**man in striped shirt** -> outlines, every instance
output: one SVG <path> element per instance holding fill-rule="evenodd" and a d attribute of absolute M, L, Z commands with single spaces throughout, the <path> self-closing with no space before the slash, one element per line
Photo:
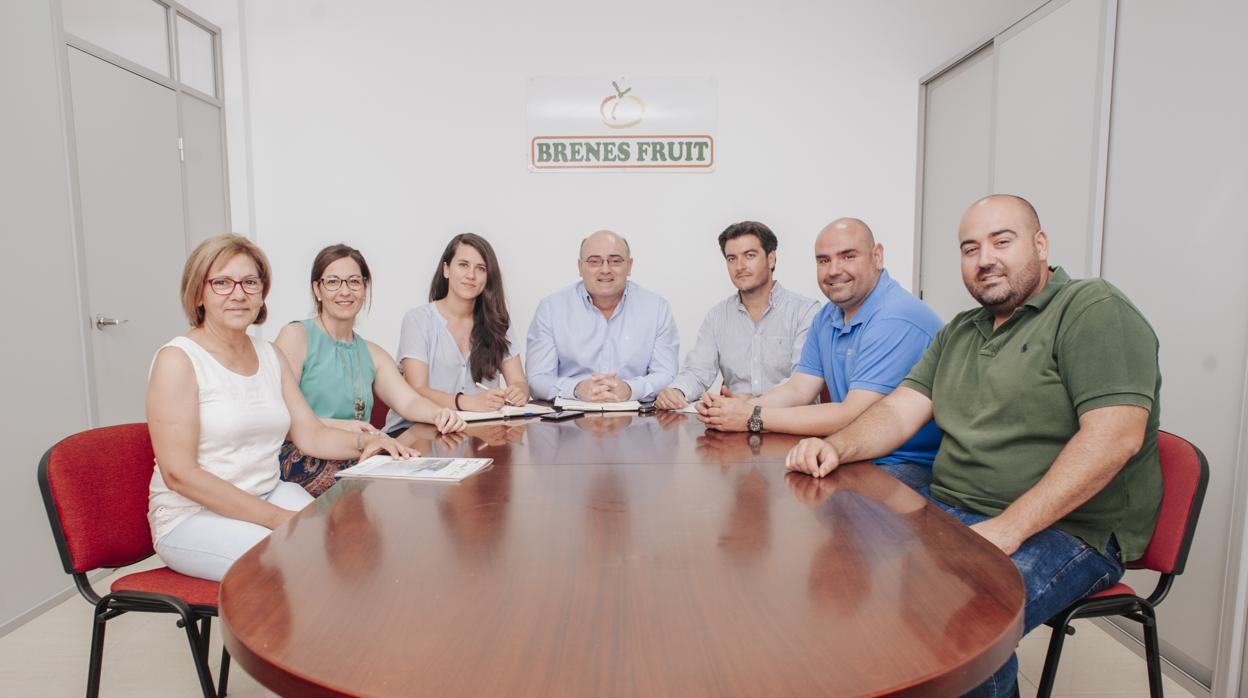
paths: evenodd
<path fill-rule="evenodd" d="M 693 348 L 671 385 L 659 393 L 655 406 L 661 409 L 678 409 L 697 399 L 712 386 L 718 374 L 722 374 L 725 393 L 741 395 L 759 395 L 788 379 L 800 357 L 808 329 L 820 306 L 816 301 L 783 288 L 774 278 L 778 239 L 766 225 L 752 221 L 743 221 L 730 226 L 721 233 L 718 239 L 730 279 L 738 291 L 713 307 L 706 315 Z"/>

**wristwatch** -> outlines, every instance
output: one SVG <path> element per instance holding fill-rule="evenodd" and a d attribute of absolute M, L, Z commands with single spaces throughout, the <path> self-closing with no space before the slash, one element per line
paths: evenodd
<path fill-rule="evenodd" d="M 759 433 L 763 431 L 763 423 L 761 415 L 762 406 L 755 405 L 751 416 L 747 421 L 747 427 L 750 432 L 755 433 Z"/>

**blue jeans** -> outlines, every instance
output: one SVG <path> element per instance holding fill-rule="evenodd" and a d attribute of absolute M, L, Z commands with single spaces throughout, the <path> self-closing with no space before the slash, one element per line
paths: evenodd
<path fill-rule="evenodd" d="M 1024 635 L 1077 600 L 1113 585 L 1121 578 L 1124 572 L 1116 542 L 1111 538 L 1105 555 L 1078 538 L 1054 528 L 1048 528 L 1026 540 L 1010 558 L 1022 573 L 1025 587 Z M 1018 664 L 1016 653 L 985 682 L 965 695 L 977 698 L 997 698 L 1011 696 L 1016 685 Z M 992 517 L 954 508 L 933 498 L 926 486 L 918 491 L 956 519 L 969 526 Z"/>
<path fill-rule="evenodd" d="M 900 462 L 888 464 L 878 464 L 879 468 L 887 472 L 896 479 L 911 488 L 917 491 L 930 487 L 932 480 L 932 465 L 925 465 L 909 462 Z"/>

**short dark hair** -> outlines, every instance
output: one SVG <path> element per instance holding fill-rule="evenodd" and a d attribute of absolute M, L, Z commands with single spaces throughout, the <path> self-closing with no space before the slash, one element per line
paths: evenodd
<path fill-rule="evenodd" d="M 727 242 L 736 238 L 747 235 L 753 235 L 758 239 L 765 253 L 770 254 L 777 249 L 778 241 L 775 235 L 765 224 L 754 221 L 742 221 L 729 226 L 718 236 L 718 241 L 722 254 L 725 250 Z"/>

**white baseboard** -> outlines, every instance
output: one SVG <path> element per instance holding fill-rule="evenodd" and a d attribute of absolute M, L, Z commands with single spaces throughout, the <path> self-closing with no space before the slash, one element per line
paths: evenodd
<path fill-rule="evenodd" d="M 0 637 L 3 637 L 18 628 L 41 615 L 70 597 L 78 595 L 77 587 L 71 584 L 28 610 L 5 622 L 0 625 Z M 93 582 L 111 574 L 114 570 L 106 569 L 101 569 L 88 574 L 88 579 Z"/>

